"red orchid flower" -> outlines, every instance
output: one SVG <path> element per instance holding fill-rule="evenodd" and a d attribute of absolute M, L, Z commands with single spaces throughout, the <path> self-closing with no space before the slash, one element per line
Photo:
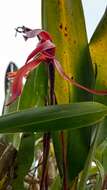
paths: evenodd
<path fill-rule="evenodd" d="M 36 36 L 39 38 L 39 43 L 38 43 L 36 48 L 31 52 L 29 56 L 28 56 L 24 66 L 21 67 L 16 73 L 11 76 L 11 73 L 9 74 L 11 78 L 13 76 L 14 78 L 11 91 L 12 91 L 12 95 L 11 99 L 8 103 L 7 105 L 8 105 L 14 101 L 15 101 L 17 97 L 21 95 L 22 89 L 22 81 L 25 76 L 34 69 L 38 67 L 41 62 L 46 62 L 44 63 L 48 64 L 51 62 L 57 70 L 58 72 L 62 77 L 62 78 L 75 86 L 92 94 L 101 95 L 107 95 L 107 90 L 100 90 L 90 89 L 78 83 L 74 80 L 69 77 L 64 71 L 62 67 L 58 61 L 55 57 L 55 45 L 52 41 L 52 38 L 49 33 L 43 30 L 39 29 L 30 29 L 23 26 L 24 27 L 19 27 L 15 30 L 18 32 L 23 33 L 23 36 L 26 41 L 28 38 L 32 38 Z"/>

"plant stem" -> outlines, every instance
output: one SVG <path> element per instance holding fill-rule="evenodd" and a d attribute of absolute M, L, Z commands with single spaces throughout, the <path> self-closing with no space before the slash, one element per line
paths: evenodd
<path fill-rule="evenodd" d="M 61 138 L 62 150 L 63 164 L 63 189 L 66 190 L 67 190 L 67 178 L 66 163 L 66 151 L 65 142 L 64 133 L 65 132 L 61 131 Z M 49 69 L 50 83 L 50 102 L 51 100 L 50 104 L 53 105 L 57 102 L 56 101 L 54 91 L 54 86 L 55 72 L 53 64 L 50 63 L 49 65 Z"/>
<path fill-rule="evenodd" d="M 100 122 L 98 125 L 97 123 L 95 135 L 89 151 L 88 158 L 87 158 L 85 166 L 83 172 L 82 170 L 82 175 L 80 179 L 78 190 L 85 190 L 86 182 L 87 181 L 89 168 L 91 167 L 91 165 L 94 155 L 98 142 L 100 133 L 103 123 L 104 122 Z"/>
<path fill-rule="evenodd" d="M 44 134 L 43 147 L 43 168 L 42 175 L 41 179 L 40 190 L 44 189 L 44 185 L 45 187 L 46 190 L 48 189 L 47 178 L 48 177 L 47 174 L 48 176 L 47 165 L 49 153 L 50 141 L 50 133 L 46 133 L 48 134 Z M 48 104 L 53 105 L 54 105 L 55 101 L 54 94 L 54 68 L 53 63 L 52 65 L 50 61 L 49 68 L 49 73 L 50 89 L 50 96 Z"/>
<path fill-rule="evenodd" d="M 61 138 L 62 148 L 62 152 L 63 156 L 62 154 L 63 158 L 63 176 L 64 174 L 63 179 L 63 189 L 66 190 L 68 189 L 67 184 L 67 170 L 66 166 L 67 168 L 66 163 L 66 151 L 65 142 L 64 133 L 65 132 L 61 131 Z"/>
<path fill-rule="evenodd" d="M 42 174 L 40 186 L 40 190 L 43 190 L 44 189 L 45 181 L 47 174 L 47 163 L 49 154 L 50 142 L 50 133 L 46 133 L 44 134 L 43 143 L 43 165 Z"/>
<path fill-rule="evenodd" d="M 50 61 L 49 68 L 49 72 L 50 86 L 50 105 L 52 105 L 56 104 L 56 101 L 54 93 L 54 87 L 55 75 L 55 71 L 54 66 Z"/>

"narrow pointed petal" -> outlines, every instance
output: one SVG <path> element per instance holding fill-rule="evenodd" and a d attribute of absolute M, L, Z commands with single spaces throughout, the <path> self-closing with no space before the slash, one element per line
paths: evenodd
<path fill-rule="evenodd" d="M 32 51 L 27 58 L 26 63 L 31 59 L 33 58 L 38 54 L 47 50 L 54 49 L 55 49 L 55 45 L 49 40 L 47 40 L 43 42 L 38 44 L 37 48 Z"/>
<path fill-rule="evenodd" d="M 14 79 L 16 77 L 17 73 L 17 71 L 15 72 L 10 72 L 7 74 L 7 78 L 10 79 Z M 27 78 L 27 77 L 29 73 L 29 71 L 26 75 L 25 73 L 25 78 Z"/>
<path fill-rule="evenodd" d="M 22 82 L 23 78 L 27 73 L 31 71 L 37 67 L 38 67 L 41 62 L 41 61 L 45 61 L 45 56 L 43 55 L 42 54 L 39 58 L 30 62 L 19 69 L 14 80 L 11 88 L 12 96 L 10 100 L 6 105 L 8 105 L 12 103 L 14 101 L 15 101 L 18 96 L 20 96 L 20 95 L 22 91 Z"/>
<path fill-rule="evenodd" d="M 16 76 L 17 72 L 18 71 L 13 71 L 15 72 L 9 72 L 7 73 L 7 77 L 8 79 L 12 79 Z"/>
<path fill-rule="evenodd" d="M 89 89 L 89 88 L 82 85 L 78 83 L 74 80 L 69 78 L 68 74 L 67 76 L 59 62 L 55 59 L 54 60 L 54 64 L 56 68 L 59 73 L 63 78 L 65 80 L 69 82 L 73 85 L 79 88 L 88 92 L 92 94 L 101 95 L 102 96 L 107 95 L 107 90 L 101 90 Z"/>

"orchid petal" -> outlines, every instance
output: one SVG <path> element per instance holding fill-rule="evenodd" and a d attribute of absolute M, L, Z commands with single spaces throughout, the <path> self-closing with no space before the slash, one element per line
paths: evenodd
<path fill-rule="evenodd" d="M 73 85 L 79 88 L 88 92 L 92 94 L 100 95 L 104 95 L 102 96 L 107 95 L 107 90 L 101 90 L 89 89 L 89 88 L 82 85 L 76 82 L 75 80 L 71 79 L 70 78 L 68 75 L 66 75 L 62 67 L 59 62 L 55 59 L 53 61 L 56 68 L 58 72 L 63 78 L 65 80 L 69 82 Z"/>
<path fill-rule="evenodd" d="M 8 79 L 12 79 L 16 76 L 17 72 L 18 71 L 13 71 L 15 72 L 9 72 L 7 73 L 7 77 Z"/>
<path fill-rule="evenodd" d="M 55 45 L 49 40 L 44 41 L 43 43 L 39 43 L 36 49 L 35 49 L 31 52 L 27 58 L 26 63 L 31 59 L 35 57 L 38 53 L 44 52 L 44 51 L 53 49 L 54 48 L 55 50 Z"/>
<path fill-rule="evenodd" d="M 27 73 L 32 71 L 33 69 L 37 68 L 42 61 L 46 61 L 44 60 L 46 59 L 44 55 L 41 54 L 40 57 L 34 60 L 33 60 L 19 69 L 17 72 L 16 76 L 15 77 L 11 88 L 12 96 L 10 100 L 6 105 L 8 105 L 12 103 L 12 102 L 16 100 L 17 97 L 21 95 L 22 89 L 22 85 L 23 87 L 22 83 L 23 77 L 26 76 Z"/>
<path fill-rule="evenodd" d="M 16 77 L 17 73 L 17 71 L 15 72 L 8 72 L 7 74 L 7 78 L 10 79 L 14 79 Z M 28 71 L 27 75 L 26 73 L 24 77 L 27 78 L 27 77 L 29 73 Z"/>

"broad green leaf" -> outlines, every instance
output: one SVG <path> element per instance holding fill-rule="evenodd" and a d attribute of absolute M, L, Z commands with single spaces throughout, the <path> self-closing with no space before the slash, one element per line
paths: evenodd
<path fill-rule="evenodd" d="M 72 78 L 73 78 L 80 83 L 87 86 L 91 88 L 94 83 L 94 75 L 90 57 L 88 46 L 85 24 L 81 0 L 42 0 L 42 25 L 45 30 L 49 31 L 52 36 L 56 46 L 56 56 L 60 63 L 63 67 L 65 72 Z M 68 173 L 68 177 L 70 182 L 78 173 L 83 167 L 86 158 L 88 153 L 90 142 L 90 128 L 87 129 L 74 131 L 68 131 L 68 138 L 66 138 L 67 148 L 67 155 Z M 82 90 L 78 89 L 71 85 L 70 85 L 60 77 L 56 71 L 55 80 L 55 92 L 58 105 L 59 104 L 76 102 L 81 101 L 87 101 L 92 100 L 92 95 Z M 56 157 L 59 167 L 60 172 L 63 165 L 62 164 L 63 160 L 61 154 L 62 156 L 61 144 L 59 138 L 60 134 L 55 133 L 53 136 L 53 141 L 55 148 Z M 78 154 L 78 159 L 77 157 Z"/>
<path fill-rule="evenodd" d="M 9 132 L 13 133 L 14 132 L 35 132 L 33 131 L 42 132 L 48 132 L 65 129 L 76 129 L 90 126 L 91 125 L 98 123 L 107 115 L 107 107 L 104 105 L 99 103 L 91 102 L 83 102 L 81 103 L 74 103 L 70 105 L 60 105 L 43 107 L 35 109 L 35 108 L 30 109 L 26 110 L 0 117 L 0 132 L 4 133 Z"/>
<path fill-rule="evenodd" d="M 95 68 L 96 80 L 96 89 L 107 89 L 107 54 L 106 56 L 107 48 L 107 9 L 106 9 L 104 14 L 102 18 L 93 35 L 89 45 L 90 49 L 90 51 L 94 68 Z M 106 163 L 107 159 L 107 147 L 105 147 L 104 151 L 101 147 L 101 149 L 98 148 L 97 155 L 98 157 L 98 151 L 102 158 L 102 161 L 100 160 L 103 166 L 105 171 L 107 171 Z M 102 145 L 105 145 L 105 140 L 103 143 L 102 140 L 107 137 L 107 119 L 105 119 L 104 125 L 102 129 L 100 140 L 101 146 L 102 148 Z M 95 101 L 97 101 L 106 105 L 107 105 L 107 97 L 105 96 L 94 96 Z M 104 157 L 104 161 L 103 159 Z"/>
<path fill-rule="evenodd" d="M 95 66 L 96 84 L 96 89 L 107 89 L 107 54 L 106 56 L 107 48 L 107 8 L 106 10 L 101 20 L 101 21 L 95 31 L 93 35 L 89 45 L 90 49 L 91 56 L 93 64 L 94 68 Z M 100 103 L 107 104 L 107 96 L 94 96 L 95 101 L 102 102 Z"/>
<path fill-rule="evenodd" d="M 24 188 L 24 180 L 25 174 L 26 176 L 30 168 L 33 161 L 34 156 L 33 152 L 34 154 L 34 139 L 35 141 L 34 135 L 33 133 L 29 133 L 27 134 L 22 136 L 20 145 L 17 158 L 18 169 L 16 171 L 16 176 L 17 176 L 15 180 L 13 182 L 13 188 L 16 190 L 20 190 L 18 189 L 23 190 Z"/>
<path fill-rule="evenodd" d="M 93 83 L 93 71 L 89 53 L 85 25 L 82 6 L 80 0 L 42 0 L 42 22 L 43 28 L 48 31 L 49 31 L 53 38 L 53 40 L 56 46 L 56 56 L 60 63 L 63 67 L 65 71 L 70 77 L 75 79 L 80 83 L 85 85 L 89 87 L 92 87 Z M 91 100 L 89 99 L 93 96 L 88 93 L 80 90 L 70 85 L 61 78 L 58 73 L 56 73 L 55 84 L 55 89 L 56 97 L 58 104 L 68 103 L 70 99 L 72 102 L 73 100 L 78 101 Z"/>
<path fill-rule="evenodd" d="M 68 138 L 67 155 L 67 163 L 69 167 L 68 168 L 68 179 L 70 183 L 71 179 L 73 180 L 84 167 L 86 159 L 88 155 L 88 153 L 90 146 L 90 137 L 91 129 L 89 126 L 88 128 L 78 129 L 79 130 L 68 131 Z M 87 123 L 86 125 L 88 126 Z M 78 155 L 80 156 L 77 156 Z"/>
<path fill-rule="evenodd" d="M 53 145 L 54 145 L 55 159 L 56 157 L 57 166 L 59 170 L 60 176 L 62 179 L 63 175 L 63 162 L 62 151 L 62 147 L 63 149 L 61 142 L 61 131 L 57 131 L 52 133 L 51 133 Z M 64 133 L 64 137 L 65 139 L 65 135 Z"/>

